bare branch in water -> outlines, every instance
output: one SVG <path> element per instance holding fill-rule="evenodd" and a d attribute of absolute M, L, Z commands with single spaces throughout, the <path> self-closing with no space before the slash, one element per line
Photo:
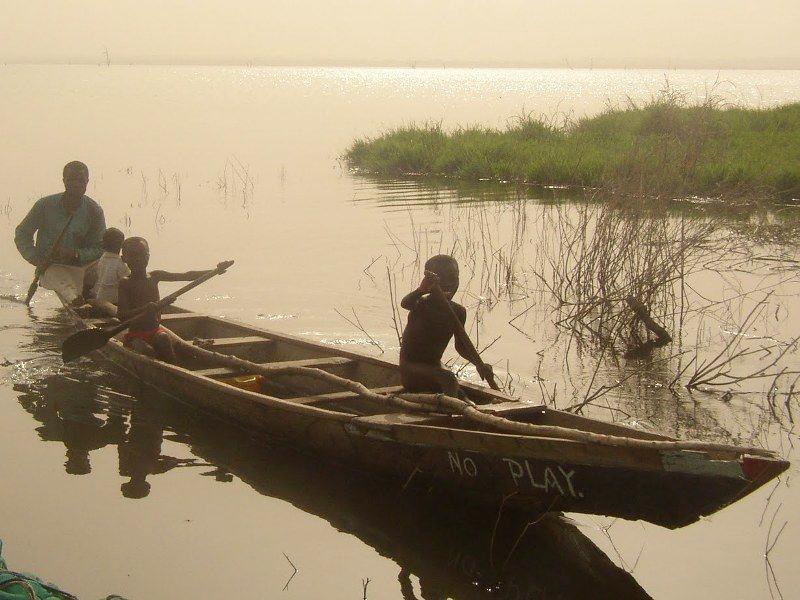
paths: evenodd
<path fill-rule="evenodd" d="M 717 355 L 708 361 L 694 361 L 697 365 L 685 387 L 690 390 L 696 389 L 700 386 L 728 386 L 738 384 L 747 380 L 766 378 L 778 378 L 785 374 L 800 374 L 800 371 L 787 371 L 786 368 L 779 369 L 779 364 L 786 354 L 795 347 L 800 340 L 800 336 L 796 337 L 789 342 L 765 365 L 748 372 L 737 374 L 731 372 L 734 361 L 764 351 L 771 357 L 773 347 L 742 348 L 742 343 L 746 338 L 745 333 L 759 315 L 763 312 L 772 293 L 772 291 L 752 308 L 737 331 Z M 770 407 L 774 410 L 774 404 L 770 401 Z"/>
<path fill-rule="evenodd" d="M 368 276 L 374 285 L 376 284 L 374 276 L 370 273 L 369 269 L 381 258 L 384 256 L 380 255 L 376 257 L 363 269 L 364 274 Z"/>
<path fill-rule="evenodd" d="M 400 325 L 401 320 L 399 311 L 396 300 L 397 296 L 396 285 L 396 281 L 392 275 L 387 262 L 386 271 L 387 269 L 387 280 L 389 291 L 393 325 L 399 347 L 402 343 L 402 329 Z"/>
<path fill-rule="evenodd" d="M 289 578 L 286 582 L 283 588 L 283 592 L 287 590 L 290 583 L 299 571 L 293 562 L 286 553 L 283 553 L 284 556 L 289 563 L 293 569 L 293 572 Z"/>
<path fill-rule="evenodd" d="M 775 519 L 783 504 L 780 504 L 775 511 L 770 522 L 765 542 L 764 554 L 765 566 L 765 573 L 770 594 L 774 599 L 773 586 L 777 592 L 779 598 L 783 599 L 783 597 L 778 581 L 770 560 L 770 554 L 788 523 L 788 521 L 785 521 L 773 539 L 772 535 L 772 531 Z"/>
<path fill-rule="evenodd" d="M 352 326 L 356 328 L 365 335 L 370 343 L 379 349 L 381 354 L 384 354 L 384 349 L 366 330 L 362 324 L 353 306 L 351 309 L 355 322 L 350 319 L 335 308 L 334 311 Z"/>

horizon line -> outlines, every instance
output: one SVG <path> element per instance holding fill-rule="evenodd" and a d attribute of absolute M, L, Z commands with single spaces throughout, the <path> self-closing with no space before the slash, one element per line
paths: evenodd
<path fill-rule="evenodd" d="M 265 60 L 247 61 L 242 59 L 218 60 L 189 59 L 176 61 L 165 59 L 112 60 L 109 56 L 108 60 L 91 60 L 87 58 L 77 58 L 73 60 L 53 59 L 21 59 L 0 61 L 3 66 L 167 66 L 232 67 L 363 68 L 448 69 L 572 69 L 625 70 L 634 69 L 657 70 L 800 70 L 800 58 L 780 57 L 735 61 L 724 59 L 677 59 L 661 60 L 641 59 L 619 60 L 613 59 L 601 60 L 583 59 L 574 61 L 562 60 L 531 62 L 496 61 L 486 62 L 471 61 L 401 60 L 350 61 L 344 60 Z"/>

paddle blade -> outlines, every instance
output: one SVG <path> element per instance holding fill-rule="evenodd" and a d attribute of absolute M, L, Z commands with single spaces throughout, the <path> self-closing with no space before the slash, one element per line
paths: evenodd
<path fill-rule="evenodd" d="M 65 363 L 76 359 L 95 350 L 102 348 L 108 341 L 113 336 L 113 332 L 108 332 L 98 328 L 91 328 L 77 332 L 66 339 L 62 346 L 62 358 Z"/>

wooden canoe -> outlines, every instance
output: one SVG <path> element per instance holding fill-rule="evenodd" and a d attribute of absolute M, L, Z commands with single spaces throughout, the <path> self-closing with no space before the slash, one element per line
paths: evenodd
<path fill-rule="evenodd" d="M 701 449 L 676 448 L 672 438 L 507 398 L 486 388 L 466 383 L 463 389 L 483 411 L 515 421 L 588 434 L 589 440 L 566 439 L 558 435 L 527 435 L 508 433 L 475 423 L 462 416 L 411 413 L 337 389 L 322 380 L 299 375 L 285 375 L 252 383 L 233 380 L 244 373 L 203 364 L 194 358 L 186 358 L 178 365 L 167 364 L 125 349 L 119 339 L 114 339 L 93 358 L 108 360 L 142 382 L 167 393 L 189 405 L 315 453 L 319 458 L 352 464 L 407 482 L 437 485 L 468 501 L 496 504 L 501 501 L 528 510 L 574 512 L 644 520 L 669 528 L 681 527 L 713 513 L 754 491 L 787 469 L 790 463 L 773 455 L 724 446 Z M 296 337 L 173 307 L 163 315 L 163 324 L 183 339 L 213 340 L 213 350 L 268 365 L 312 367 L 350 379 L 383 394 L 401 392 L 398 365 L 389 362 Z M 70 311 L 79 329 L 104 323 L 101 319 L 83 319 Z M 633 445 L 608 444 L 600 438 L 630 441 Z"/>

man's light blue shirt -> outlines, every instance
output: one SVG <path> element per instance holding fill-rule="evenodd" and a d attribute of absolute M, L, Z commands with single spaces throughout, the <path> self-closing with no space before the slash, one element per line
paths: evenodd
<path fill-rule="evenodd" d="M 62 201 L 63 192 L 42 198 L 36 202 L 29 212 L 16 228 L 15 243 L 23 258 L 34 265 L 44 260 L 70 217 Z M 84 265 L 97 259 L 102 255 L 101 240 L 106 228 L 103 209 L 92 199 L 84 194 L 70 225 L 61 242 L 60 249 L 77 253 L 77 264 Z M 34 232 L 37 238 L 34 243 Z"/>

